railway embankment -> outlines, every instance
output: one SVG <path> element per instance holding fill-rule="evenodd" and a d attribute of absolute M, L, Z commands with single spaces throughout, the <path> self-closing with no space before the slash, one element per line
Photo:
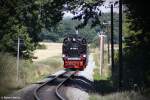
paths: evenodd
<path fill-rule="evenodd" d="M 60 89 L 61 94 L 68 100 L 88 100 L 89 98 L 88 92 L 93 89 L 93 82 L 92 84 L 93 78 L 93 72 L 95 64 L 93 60 L 93 58 L 91 54 L 89 57 L 89 62 L 85 70 L 79 72 L 74 75 L 74 77 L 70 78 L 68 82 L 65 83 L 62 89 Z M 41 83 L 42 82 L 44 82 L 52 78 L 54 77 L 52 76 L 58 75 L 64 72 L 65 71 L 61 71 L 56 73 L 51 76 L 47 76 L 49 77 L 38 83 L 34 84 L 33 84 L 24 88 L 20 90 L 15 93 L 14 93 L 9 97 L 15 97 L 20 99 L 18 100 L 34 100 L 34 91 Z M 53 83 L 48 85 L 41 90 L 40 95 L 43 98 L 49 98 L 54 100 L 58 100 L 58 98 L 54 97 L 55 95 L 54 91 L 59 82 L 63 81 L 60 79 L 61 80 L 57 80 L 57 82 L 53 82 Z"/>

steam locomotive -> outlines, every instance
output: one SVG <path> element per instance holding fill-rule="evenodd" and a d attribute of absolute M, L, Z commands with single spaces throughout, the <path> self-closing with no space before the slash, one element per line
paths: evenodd
<path fill-rule="evenodd" d="M 84 70 L 82 69 L 86 68 L 88 55 L 87 54 L 87 43 L 86 39 L 76 34 L 71 34 L 64 38 L 63 42 L 62 51 L 63 58 L 64 64 L 64 68 L 74 70 Z"/>

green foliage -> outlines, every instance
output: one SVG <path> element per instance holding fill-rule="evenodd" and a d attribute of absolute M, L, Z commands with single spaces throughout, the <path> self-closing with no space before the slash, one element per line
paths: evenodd
<path fill-rule="evenodd" d="M 30 58 L 31 54 L 31 53 L 34 49 L 34 43 L 31 43 L 33 39 L 30 35 L 28 31 L 28 27 L 23 23 L 27 21 L 21 21 L 23 20 L 19 19 L 23 17 L 23 10 L 26 11 L 24 5 L 23 7 L 24 3 L 21 1 L 11 1 L 7 0 L 3 1 L 3 0 L 0 2 L 1 3 L 3 4 L 0 7 L 0 23 L 1 21 L 0 32 L 1 35 L 0 40 L 1 44 L 0 47 L 0 51 L 4 51 L 13 53 L 14 54 L 16 53 L 17 45 L 16 41 L 18 38 L 18 36 L 22 38 L 24 42 L 24 48 L 20 50 L 22 55 L 26 58 Z"/>
<path fill-rule="evenodd" d="M 148 100 L 148 97 L 144 96 L 141 94 L 137 92 L 131 91 L 126 91 L 124 92 L 120 92 L 108 94 L 107 95 L 93 94 L 90 95 L 90 100 Z"/>
<path fill-rule="evenodd" d="M 142 34 L 137 34 L 139 35 L 133 35 L 127 38 L 126 41 L 126 47 L 124 49 L 124 53 L 125 51 L 126 55 L 124 55 L 125 63 L 124 74 L 126 73 L 125 79 L 128 79 L 128 81 L 132 81 L 131 85 L 132 84 L 138 84 L 140 86 L 149 86 L 149 84 L 148 84 L 150 81 L 148 78 L 150 76 L 149 71 L 150 62 L 149 64 L 150 55 L 150 51 L 149 53 L 150 48 L 148 47 L 150 47 L 149 43 L 145 39 L 149 37 L 150 36 L 144 36 L 143 38 Z M 129 76 L 130 78 L 130 79 L 128 78 Z M 138 76 L 138 80 L 137 78 Z"/>
<path fill-rule="evenodd" d="M 80 24 L 80 21 L 74 20 L 72 20 L 68 18 L 64 18 L 58 25 L 55 29 L 54 27 L 51 31 L 49 31 L 45 29 L 43 29 L 42 36 L 41 36 L 43 40 L 47 40 L 55 42 L 62 42 L 63 38 L 68 34 L 73 33 L 71 34 L 75 34 L 76 27 L 75 29 L 75 27 Z M 98 40 L 98 32 L 101 31 L 105 31 L 106 33 L 104 34 L 109 35 L 109 39 L 110 37 L 110 26 L 102 25 L 100 24 L 95 27 L 91 28 L 90 23 L 92 22 L 88 23 L 84 28 L 80 29 L 78 29 L 79 33 L 79 35 L 80 35 L 86 38 L 89 43 L 92 43 L 93 46 L 97 47 L 99 43 Z M 114 27 L 115 25 L 114 30 L 114 40 L 116 44 L 118 41 L 118 14 L 116 13 L 114 13 Z M 110 14 L 106 13 L 104 13 L 100 18 L 101 22 L 105 22 L 110 20 Z M 97 31 L 98 30 L 100 31 Z"/>
<path fill-rule="evenodd" d="M 1 42 L 0 47 L 0 51 L 10 52 L 14 54 L 16 54 L 17 50 L 18 41 L 17 40 L 19 35 L 20 39 L 24 40 L 22 42 L 24 43 L 22 44 L 23 46 L 20 45 L 21 56 L 22 54 L 24 58 L 30 58 L 31 54 L 32 56 L 32 52 L 34 49 L 34 45 L 31 41 L 31 39 L 27 33 L 26 28 L 23 26 L 19 27 L 18 25 L 13 25 L 15 26 L 12 26 L 11 32 L 4 35 L 2 39 L 0 41 Z M 14 33 L 15 31 L 15 35 Z"/>
<path fill-rule="evenodd" d="M 149 17 L 150 17 L 148 13 L 144 12 L 146 10 L 144 9 L 149 9 L 148 3 L 146 2 L 143 3 L 143 1 L 129 0 L 123 0 L 123 2 L 127 9 L 126 10 L 126 18 L 125 23 L 123 28 L 123 32 L 125 36 L 125 46 L 123 50 L 123 56 L 124 56 L 123 60 L 124 64 L 123 69 L 123 78 L 124 86 L 126 86 L 132 88 L 136 86 L 137 87 L 149 87 L 150 79 L 149 81 L 150 73 L 149 75 L 150 65 L 150 61 L 149 63 L 150 55 L 150 38 Z"/>
<path fill-rule="evenodd" d="M 134 88 L 135 84 L 139 87 L 145 87 L 149 86 L 150 81 L 149 79 L 150 73 L 149 75 L 150 66 L 149 68 L 150 64 L 149 62 L 150 56 L 150 37 L 150 32 L 143 32 L 143 29 L 134 30 L 132 27 L 133 24 L 131 19 L 127 19 L 129 17 L 127 17 L 124 26 L 124 30 L 123 30 L 125 34 L 125 45 L 123 50 L 124 52 L 124 59 L 123 76 L 123 80 L 124 86 L 130 88 Z"/>
<path fill-rule="evenodd" d="M 0 24 L 1 22 L 0 31 L 0 35 L 1 33 L 0 40 L 1 44 L 0 45 L 0 51 L 4 51 L 13 53 L 14 55 L 16 52 L 16 48 L 14 48 L 14 46 L 16 47 L 16 41 L 18 37 L 18 36 L 22 38 L 24 42 L 24 48 L 19 51 L 21 51 L 21 55 L 26 58 L 31 58 L 32 54 L 32 52 L 36 47 L 39 41 L 41 41 L 41 29 L 44 28 L 50 30 L 52 26 L 53 27 L 62 19 L 63 13 L 62 11 L 63 7 L 64 1 L 58 2 L 59 1 L 35 0 L 26 0 L 22 1 L 18 0 L 13 1 L 7 0 L 1 0 L 0 3 Z"/>
<path fill-rule="evenodd" d="M 23 0 L 25 1 L 15 0 L 12 1 L 8 0 L 1 0 L 0 3 L 0 24 L 1 22 L 0 31 L 0 35 L 1 33 L 0 39 L 2 44 L 0 46 L 0 51 L 4 51 L 16 53 L 16 52 L 13 47 L 14 42 L 17 38 L 17 36 L 22 36 L 20 37 L 24 39 L 25 45 L 24 50 L 20 50 L 22 51 L 22 55 L 26 58 L 31 58 L 32 54 L 31 52 L 35 49 L 39 41 L 40 41 L 44 38 L 48 39 L 52 41 L 61 41 L 62 43 L 62 38 L 58 38 L 64 36 L 69 33 L 74 33 L 74 29 L 72 28 L 81 28 L 89 23 L 89 24 L 85 29 L 89 31 L 85 31 L 83 28 L 81 31 L 82 35 L 87 37 L 88 40 L 89 38 L 89 42 L 92 42 L 92 37 L 94 37 L 95 32 L 94 28 L 90 30 L 90 26 L 95 27 L 93 26 L 100 25 L 101 23 L 101 18 L 100 20 L 101 13 L 99 9 L 96 8 L 101 5 L 102 5 L 103 1 L 104 0 L 85 0 L 81 1 L 73 0 L 74 1 L 66 0 Z M 74 19 L 80 20 L 76 23 L 76 25 L 68 23 L 68 26 L 65 22 L 66 27 L 60 25 L 58 29 L 59 30 L 52 29 L 62 20 L 64 13 L 64 11 L 69 11 L 72 13 L 78 15 L 73 18 Z M 78 14 L 76 13 L 83 11 L 83 13 Z M 83 9 L 78 9 L 80 7 Z M 97 9 L 97 12 L 94 11 Z M 45 30 L 47 31 L 43 31 L 43 29 Z M 75 26 L 70 26 L 73 25 Z M 5 41 L 8 40 L 10 41 Z"/>
<path fill-rule="evenodd" d="M 94 71 L 94 76 L 93 74 L 94 80 L 100 80 L 102 78 L 99 73 L 99 68 L 95 68 Z"/>
<path fill-rule="evenodd" d="M 130 29 L 135 31 L 136 32 L 140 30 L 142 30 L 143 33 L 148 32 L 150 31 L 149 26 L 150 22 L 149 19 L 150 15 L 144 11 L 147 9 L 149 9 L 149 5 L 147 1 L 143 2 L 144 1 L 138 1 L 138 2 L 135 0 L 130 1 L 132 0 L 123 0 L 124 6 L 126 6 L 127 9 L 126 10 L 127 19 L 129 19 L 128 23 L 129 21 L 132 25 L 131 24 Z"/>
<path fill-rule="evenodd" d="M 92 52 L 93 56 L 95 63 L 94 75 L 93 76 L 95 81 L 104 80 L 109 80 L 111 76 L 111 72 L 110 74 L 111 71 L 110 66 L 108 64 L 108 60 L 107 51 L 104 51 L 104 62 L 102 71 L 103 73 L 101 77 L 99 71 L 100 71 L 99 68 L 100 64 L 99 61 L 100 63 L 99 56 L 99 49 L 97 48 L 93 48 L 93 50 L 92 51 L 94 52 Z"/>
<path fill-rule="evenodd" d="M 46 58 L 48 59 L 38 62 L 38 63 L 42 64 L 47 65 L 53 69 L 56 69 L 60 67 L 60 65 L 61 67 L 63 63 L 61 57 L 59 56 L 53 56 L 55 57 Z"/>

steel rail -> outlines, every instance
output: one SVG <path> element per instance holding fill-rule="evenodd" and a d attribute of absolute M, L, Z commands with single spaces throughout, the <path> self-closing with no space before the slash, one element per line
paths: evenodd
<path fill-rule="evenodd" d="M 39 87 L 34 90 L 34 96 L 35 100 L 41 100 L 38 95 L 38 91 L 47 84 L 53 81 L 59 77 L 67 73 L 67 71 L 63 73 L 56 76 L 52 79 L 45 82 L 39 86 Z"/>
<path fill-rule="evenodd" d="M 55 92 L 56 96 L 61 100 L 65 100 L 67 99 L 63 99 L 65 98 L 61 96 L 59 92 L 58 92 L 61 86 L 68 80 L 75 74 L 79 71 L 76 71 L 74 72 L 63 81 L 56 87 Z"/>

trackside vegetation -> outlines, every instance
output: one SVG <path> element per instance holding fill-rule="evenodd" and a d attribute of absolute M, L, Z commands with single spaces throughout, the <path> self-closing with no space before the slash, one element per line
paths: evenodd
<path fill-rule="evenodd" d="M 57 57 L 59 56 L 49 58 L 40 62 L 38 62 L 34 63 L 29 60 L 20 59 L 19 70 L 19 80 L 15 80 L 17 79 L 16 66 L 16 57 L 15 57 L 9 53 L 0 52 L 0 66 L 0 96 L 3 96 L 12 93 L 12 92 L 22 88 L 25 87 L 25 86 L 38 81 L 38 80 L 42 79 L 47 76 L 61 69 L 60 66 L 62 65 L 61 61 L 61 57 Z"/>

